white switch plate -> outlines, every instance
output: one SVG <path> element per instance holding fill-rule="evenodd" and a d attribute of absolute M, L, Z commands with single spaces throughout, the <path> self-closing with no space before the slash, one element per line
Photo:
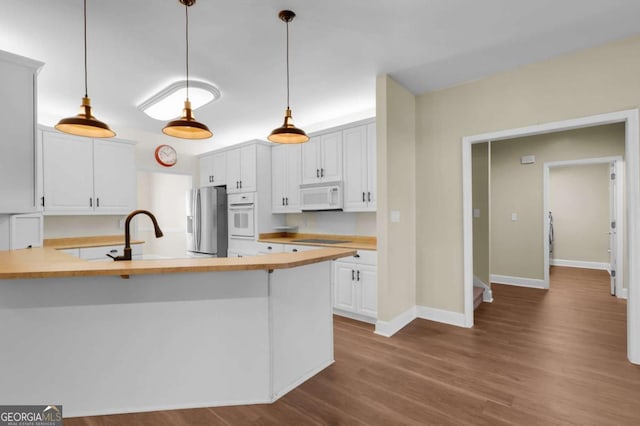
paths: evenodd
<path fill-rule="evenodd" d="M 400 222 L 400 211 L 394 210 L 393 209 L 390 213 L 390 221 L 396 223 Z"/>
<path fill-rule="evenodd" d="M 473 211 L 473 217 L 476 218 L 480 218 L 480 209 L 478 208 L 474 208 Z"/>
<path fill-rule="evenodd" d="M 517 213 L 512 213 L 511 218 L 512 221 L 516 221 L 518 220 L 518 216 Z"/>
<path fill-rule="evenodd" d="M 535 162 L 535 155 L 527 155 L 521 157 L 521 164 L 534 164 Z"/>

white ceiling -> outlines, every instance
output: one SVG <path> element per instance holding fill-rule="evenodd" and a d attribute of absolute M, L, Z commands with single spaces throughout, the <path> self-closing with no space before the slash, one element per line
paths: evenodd
<path fill-rule="evenodd" d="M 108 123 L 120 136 L 150 145 L 170 143 L 183 153 L 199 153 L 256 138 L 263 138 L 282 122 L 285 104 L 284 24 L 276 17 L 280 9 L 293 9 L 298 16 L 290 25 L 291 49 L 291 104 L 295 123 L 307 131 L 375 114 L 375 77 L 386 72 L 417 94 L 473 80 L 500 71 L 640 33 L 640 0 L 325 0 L 321 1 L 269 0 L 199 0 L 190 10 L 190 77 L 208 81 L 221 88 L 222 99 L 195 112 L 196 118 L 208 125 L 215 135 L 208 141 L 181 141 L 161 134 L 164 123 L 150 119 L 135 106 L 168 83 L 184 77 L 184 7 L 175 0 L 88 0 L 89 92 L 96 117 Z M 39 76 L 39 122 L 50 125 L 77 112 L 83 92 L 82 0 L 22 0 L 3 3 L 0 19 L 0 49 L 46 62 Z"/>

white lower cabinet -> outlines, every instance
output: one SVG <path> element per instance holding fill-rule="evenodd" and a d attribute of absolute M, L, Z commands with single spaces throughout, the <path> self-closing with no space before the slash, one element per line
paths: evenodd
<path fill-rule="evenodd" d="M 338 260 L 333 263 L 333 278 L 334 310 L 336 314 L 343 315 L 372 322 L 377 319 L 377 277 L 376 252 L 366 251 L 359 251 L 356 256 Z"/>
<path fill-rule="evenodd" d="M 256 244 L 256 248 L 258 252 L 258 254 L 265 254 L 280 253 L 284 252 L 284 244 L 274 243 L 257 242 Z"/>

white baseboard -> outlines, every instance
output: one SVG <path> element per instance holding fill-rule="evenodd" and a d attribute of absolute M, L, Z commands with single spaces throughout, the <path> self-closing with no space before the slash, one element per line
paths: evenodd
<path fill-rule="evenodd" d="M 375 334 L 377 334 L 386 337 L 390 337 L 408 324 L 416 318 L 416 307 L 414 306 L 390 320 L 391 321 L 384 321 L 378 320 L 375 324 Z"/>
<path fill-rule="evenodd" d="M 372 324 L 376 324 L 377 322 L 375 318 L 370 317 L 362 315 L 355 313 L 349 312 L 334 308 L 333 310 L 333 314 L 344 317 L 352 319 L 359 321 L 366 322 Z"/>
<path fill-rule="evenodd" d="M 568 267 L 589 269 L 604 270 L 609 270 L 609 263 L 600 262 L 580 261 L 573 260 L 555 259 L 551 259 L 551 266 L 561 266 Z"/>
<path fill-rule="evenodd" d="M 418 318 L 420 318 L 452 325 L 461 327 L 465 327 L 465 317 L 464 313 L 460 313 L 424 306 L 416 306 L 416 314 Z"/>
<path fill-rule="evenodd" d="M 524 287 L 543 289 L 547 289 L 545 285 L 544 280 L 540 279 L 534 279 L 518 277 L 499 275 L 491 274 L 490 278 L 492 283 L 503 284 Z"/>
<path fill-rule="evenodd" d="M 620 291 L 616 292 L 616 296 L 619 298 L 624 299 L 628 299 L 628 289 L 626 288 L 622 288 Z"/>

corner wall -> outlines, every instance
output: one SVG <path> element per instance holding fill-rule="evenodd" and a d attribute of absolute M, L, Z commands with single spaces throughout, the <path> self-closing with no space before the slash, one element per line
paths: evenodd
<path fill-rule="evenodd" d="M 378 321 L 389 321 L 415 307 L 416 303 L 415 285 L 416 281 L 416 234 L 415 203 L 416 174 L 415 151 L 415 97 L 407 90 L 386 75 L 377 77 L 376 97 L 377 161 L 378 208 L 377 213 L 378 269 Z"/>

